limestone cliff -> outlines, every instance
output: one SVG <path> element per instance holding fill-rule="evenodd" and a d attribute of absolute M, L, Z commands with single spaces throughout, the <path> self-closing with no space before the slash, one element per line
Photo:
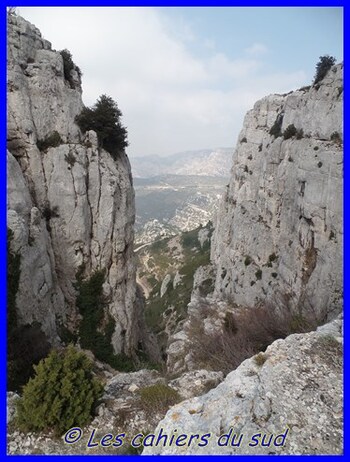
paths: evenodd
<path fill-rule="evenodd" d="M 73 285 L 78 270 L 84 268 L 84 276 L 88 277 L 97 269 L 105 269 L 104 292 L 110 313 L 116 322 L 112 341 L 115 352 L 131 354 L 138 340 L 135 297 L 136 289 L 133 250 L 134 196 L 129 161 L 122 150 L 114 161 L 109 153 L 98 147 L 97 136 L 92 130 L 83 135 L 74 121 L 82 108 L 80 73 L 76 67 L 71 70 L 69 80 L 65 77 L 62 55 L 52 49 L 50 43 L 42 38 L 39 30 L 19 16 L 8 15 L 8 226 L 14 233 L 12 248 L 21 254 L 21 268 L 17 304 L 19 320 L 22 324 L 38 321 L 53 343 L 58 342 L 57 329 L 59 321 L 67 324 L 76 322 L 75 298 L 76 292 Z M 43 142 L 51 136 L 57 136 L 59 141 L 43 149 Z"/>
<path fill-rule="evenodd" d="M 321 322 L 333 317 L 342 309 L 342 181 L 343 175 L 342 130 L 342 100 L 343 92 L 342 63 L 331 69 L 320 84 L 295 91 L 285 95 L 271 95 L 257 102 L 252 110 L 247 113 L 233 157 L 232 176 L 218 214 L 212 245 L 212 259 L 217 270 L 215 296 L 231 300 L 240 305 L 253 306 L 262 301 L 284 299 L 294 311 L 313 310 Z"/>
<path fill-rule="evenodd" d="M 215 223 L 215 228 L 211 243 L 212 268 L 208 267 L 196 274 L 195 287 L 214 275 L 214 292 L 203 300 L 195 290 L 188 308 L 188 318 L 169 340 L 167 354 L 167 367 L 173 374 L 199 367 L 193 360 L 193 332 L 201 328 L 206 337 L 216 329 L 219 333 L 225 329 L 226 315 L 234 313 L 237 307 L 252 308 L 262 305 L 279 313 L 287 313 L 291 318 L 292 332 L 303 330 L 297 324 L 310 324 L 312 328 L 334 318 L 342 309 L 342 256 L 343 234 L 342 191 L 343 171 L 342 130 L 342 94 L 343 90 L 342 63 L 331 69 L 319 84 L 283 95 L 270 95 L 257 102 L 252 110 L 248 112 L 234 152 L 231 180 L 222 199 Z"/>

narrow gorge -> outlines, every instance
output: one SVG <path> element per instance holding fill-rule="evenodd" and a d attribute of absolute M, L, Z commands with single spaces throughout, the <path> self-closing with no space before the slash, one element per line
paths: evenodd
<path fill-rule="evenodd" d="M 131 168 L 124 147 L 112 153 L 103 147 L 96 131 L 82 129 L 77 120 L 83 111 L 81 73 L 66 50 L 56 52 L 35 26 L 16 14 L 8 14 L 7 124 L 8 327 L 8 374 L 11 391 L 8 395 L 8 453 L 14 454 L 211 454 L 342 454 L 343 411 L 342 406 L 343 206 L 343 64 L 333 65 L 321 81 L 283 95 L 276 94 L 260 99 L 246 115 L 233 155 L 230 182 L 225 188 L 216 216 L 205 226 L 134 249 L 135 201 Z M 45 433 L 25 432 L 16 427 L 16 404 L 26 379 L 33 375 L 32 364 L 21 364 L 23 350 L 36 350 L 31 361 L 36 364 L 52 349 L 59 351 L 70 343 L 87 354 L 93 365 L 93 374 L 104 385 L 94 413 L 83 432 L 126 433 L 127 444 L 121 447 L 89 449 L 84 444 L 68 445 L 49 430 Z M 285 435 L 285 444 L 271 446 L 247 444 L 258 434 Z M 243 445 L 218 444 L 220 436 L 244 435 Z M 143 444 L 134 447 L 128 438 L 141 432 Z M 178 433 L 184 444 L 169 444 L 170 436 Z M 169 436 L 166 444 L 153 444 L 162 432 Z"/>

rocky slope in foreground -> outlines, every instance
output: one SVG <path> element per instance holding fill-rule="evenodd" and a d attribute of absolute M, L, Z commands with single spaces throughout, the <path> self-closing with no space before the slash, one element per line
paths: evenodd
<path fill-rule="evenodd" d="M 18 323 L 22 325 L 38 322 L 53 345 L 58 342 L 58 329 L 60 324 L 77 329 L 77 313 L 75 307 L 76 292 L 73 286 L 78 270 L 83 268 L 83 276 L 89 278 L 95 270 L 105 270 L 104 293 L 109 312 L 116 323 L 112 339 L 114 351 L 130 354 L 137 344 L 139 335 L 135 299 L 135 264 L 133 254 L 134 195 L 129 162 L 125 153 L 121 151 L 115 161 L 108 152 L 98 147 L 96 134 L 88 131 L 84 137 L 74 121 L 82 108 L 80 73 L 75 66 L 66 79 L 62 54 L 53 50 L 50 43 L 42 38 L 39 30 L 19 16 L 8 15 L 8 227 L 13 231 L 12 250 L 21 255 L 19 288 L 16 297 Z"/>
<path fill-rule="evenodd" d="M 158 425 L 153 434 L 159 435 L 161 429 L 168 435 L 211 435 L 201 447 L 199 438 L 193 440 L 192 444 L 188 446 L 188 438 L 183 440 L 179 446 L 171 445 L 145 448 L 142 454 L 307 454 L 342 454 L 342 422 L 342 320 L 338 319 L 312 333 L 291 335 L 286 340 L 277 340 L 265 351 L 243 362 L 235 371 L 231 372 L 219 386 L 205 395 L 185 401 L 171 408 L 164 419 Z M 230 438 L 223 437 L 220 441 L 222 446 L 217 443 L 221 435 L 229 434 L 232 427 Z M 285 439 L 274 439 L 283 434 Z M 230 446 L 233 440 L 237 447 Z M 262 440 L 266 447 L 261 445 Z"/>

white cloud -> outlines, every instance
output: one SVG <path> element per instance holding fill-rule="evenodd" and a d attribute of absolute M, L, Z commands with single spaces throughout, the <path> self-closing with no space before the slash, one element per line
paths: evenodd
<path fill-rule="evenodd" d="M 256 100 L 268 93 L 287 91 L 304 83 L 306 77 L 302 72 L 289 74 L 272 74 L 263 72 L 264 67 L 260 56 L 266 47 L 256 43 L 251 46 L 246 59 L 231 59 L 224 52 L 217 51 L 217 45 L 207 48 L 207 56 L 199 58 L 191 51 L 190 44 L 195 38 L 188 25 L 181 24 L 180 30 L 186 31 L 183 38 L 173 32 L 177 24 L 169 26 L 169 19 L 165 20 L 159 10 L 147 7 L 141 8 L 50 8 L 37 7 L 33 8 L 20 8 L 20 13 L 40 29 L 44 37 L 51 41 L 56 49 L 68 48 L 72 53 L 74 60 L 83 71 L 83 97 L 85 104 L 92 105 L 100 94 L 108 94 L 116 100 L 123 113 L 123 120 L 128 129 L 130 145 L 128 151 L 131 156 L 150 154 L 168 154 L 185 150 L 234 145 L 246 111 Z"/>
<path fill-rule="evenodd" d="M 250 55 L 262 55 L 268 52 L 268 49 L 264 44 L 260 43 L 254 43 L 249 47 L 245 49 L 246 53 L 247 53 Z"/>

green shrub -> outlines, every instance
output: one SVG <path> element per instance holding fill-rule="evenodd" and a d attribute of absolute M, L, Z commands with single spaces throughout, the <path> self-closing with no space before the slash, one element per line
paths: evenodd
<path fill-rule="evenodd" d="M 323 164 L 320 160 L 317 165 L 319 169 L 320 168 L 321 168 Z"/>
<path fill-rule="evenodd" d="M 318 83 L 323 80 L 327 73 L 330 69 L 336 62 L 336 60 L 334 57 L 327 55 L 319 57 L 319 61 L 316 66 L 316 72 L 313 83 L 314 85 Z"/>
<path fill-rule="evenodd" d="M 298 129 L 296 133 L 296 138 L 297 140 L 301 140 L 304 136 L 304 133 L 302 128 L 300 129 Z"/>
<path fill-rule="evenodd" d="M 111 97 L 102 94 L 92 108 L 85 107 L 75 120 L 83 133 L 89 130 L 94 130 L 97 134 L 100 146 L 110 153 L 115 160 L 120 152 L 128 146 L 127 137 L 127 131 L 125 127 L 123 127 L 120 120 L 122 113 L 119 109 L 117 104 Z"/>
<path fill-rule="evenodd" d="M 262 271 L 263 270 L 259 269 L 255 272 L 255 275 L 257 280 L 261 280 L 262 278 Z"/>
<path fill-rule="evenodd" d="M 152 385 L 141 389 L 139 392 L 142 406 L 146 409 L 150 411 L 165 411 L 180 401 L 181 399 L 177 391 L 168 386 L 164 384 L 159 383 L 159 384 Z"/>
<path fill-rule="evenodd" d="M 89 359 L 82 353 L 70 346 L 66 349 L 61 351 L 52 351 L 48 357 L 40 362 L 35 368 L 36 375 L 24 386 L 22 398 L 19 400 L 17 409 L 18 413 L 17 422 L 21 430 L 28 431 L 38 431 L 52 429 L 58 434 L 62 434 L 73 426 L 83 426 L 90 420 L 97 400 L 102 394 L 103 386 L 92 376 L 92 365 Z"/>
<path fill-rule="evenodd" d="M 250 256 L 246 256 L 244 262 L 245 266 L 249 266 L 251 264 L 252 260 Z"/>
<path fill-rule="evenodd" d="M 247 139 L 248 138 L 244 137 L 241 139 L 241 143 L 247 143 Z"/>
<path fill-rule="evenodd" d="M 65 155 L 65 161 L 72 167 L 73 167 L 76 161 L 76 157 L 74 155 L 70 150 L 69 153 Z"/>
<path fill-rule="evenodd" d="M 105 277 L 105 270 L 98 270 L 88 279 L 83 281 L 78 273 L 76 287 L 78 291 L 78 295 L 76 300 L 76 304 L 82 317 L 79 327 L 80 342 L 82 347 L 92 351 L 97 359 L 101 361 L 109 364 L 116 369 L 126 371 L 134 370 L 134 366 L 131 359 L 123 355 L 115 355 L 111 341 L 115 328 L 115 321 L 109 314 L 105 312 L 105 302 L 103 294 L 103 285 Z"/>
<path fill-rule="evenodd" d="M 295 136 L 296 136 L 297 132 L 296 128 L 295 128 L 294 124 L 290 124 L 286 129 L 283 134 L 284 139 L 286 140 L 291 138 Z"/>
<path fill-rule="evenodd" d="M 341 145 L 342 143 L 342 139 L 339 133 L 337 132 L 333 132 L 330 137 L 330 140 L 337 144 Z"/>
<path fill-rule="evenodd" d="M 63 143 L 61 136 L 57 131 L 54 131 L 44 139 L 42 140 L 38 140 L 37 142 L 37 146 L 40 151 L 45 151 L 50 147 L 56 147 Z"/>
<path fill-rule="evenodd" d="M 281 131 L 283 120 L 283 114 L 279 114 L 276 119 L 276 120 L 271 128 L 269 132 L 270 135 L 275 137 L 276 138 L 282 136 L 282 131 Z"/>
<path fill-rule="evenodd" d="M 273 253 L 269 255 L 269 262 L 273 262 L 276 261 L 277 257 L 278 256 L 274 253 Z"/>
<path fill-rule="evenodd" d="M 265 354 L 262 352 L 261 352 L 256 355 L 255 355 L 253 359 L 254 359 L 255 363 L 259 366 L 261 366 L 265 363 L 267 359 L 266 354 Z"/>
<path fill-rule="evenodd" d="M 72 80 L 71 72 L 72 70 L 76 70 L 80 79 L 82 74 L 80 68 L 74 64 L 71 53 L 66 49 L 60 51 L 63 61 L 63 65 L 64 77 L 66 81 L 68 81 L 72 89 L 76 88 L 75 87 L 75 84 L 73 78 Z"/>

